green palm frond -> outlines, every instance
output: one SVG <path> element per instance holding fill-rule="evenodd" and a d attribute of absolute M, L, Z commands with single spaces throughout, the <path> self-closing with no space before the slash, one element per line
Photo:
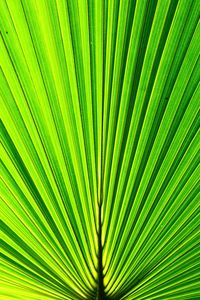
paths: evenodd
<path fill-rule="evenodd" d="M 124 300 L 141 299 L 200 299 L 200 240 L 199 149 L 200 59 L 200 2 L 196 0 L 33 0 L 0 0 L 0 49 L 1 173 L 0 224 L 1 234 L 0 299 L 5 300 L 18 299 L 23 300 L 72 299 Z"/>

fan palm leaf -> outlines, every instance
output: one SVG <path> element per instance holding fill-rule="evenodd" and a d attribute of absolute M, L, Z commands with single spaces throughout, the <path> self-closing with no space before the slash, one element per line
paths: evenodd
<path fill-rule="evenodd" d="M 34 299 L 108 300 L 155 299 L 200 299 L 200 238 L 199 157 L 200 51 L 200 25 L 199 21 L 200 5 L 199 0 L 108 0 L 0 0 L 0 41 L 1 181 L 0 220 L 1 236 L 0 299 Z"/>

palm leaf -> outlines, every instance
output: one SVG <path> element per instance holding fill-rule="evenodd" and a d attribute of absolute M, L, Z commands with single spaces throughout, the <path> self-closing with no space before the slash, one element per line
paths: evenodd
<path fill-rule="evenodd" d="M 124 299 L 200 299 L 200 256 L 199 153 L 199 131 L 200 25 L 199 20 L 200 6 L 198 0 L 129 0 L 125 1 L 79 0 L 0 0 L 0 68 L 1 134 L 1 202 L 0 206 L 1 226 L 1 280 L 0 299 L 73 299 Z"/>

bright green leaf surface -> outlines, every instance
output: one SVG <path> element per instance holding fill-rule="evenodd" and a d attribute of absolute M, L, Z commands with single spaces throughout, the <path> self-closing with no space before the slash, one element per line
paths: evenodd
<path fill-rule="evenodd" d="M 0 149 L 1 164 L 0 199 L 1 258 L 0 271 L 0 299 L 39 300 L 56 299 L 87 300 L 180 299 L 200 299 L 200 200 L 199 191 L 200 157 L 199 153 L 200 61 L 200 2 L 196 0 L 44 0 L 0 0 L 0 123 L 1 142 Z"/>

